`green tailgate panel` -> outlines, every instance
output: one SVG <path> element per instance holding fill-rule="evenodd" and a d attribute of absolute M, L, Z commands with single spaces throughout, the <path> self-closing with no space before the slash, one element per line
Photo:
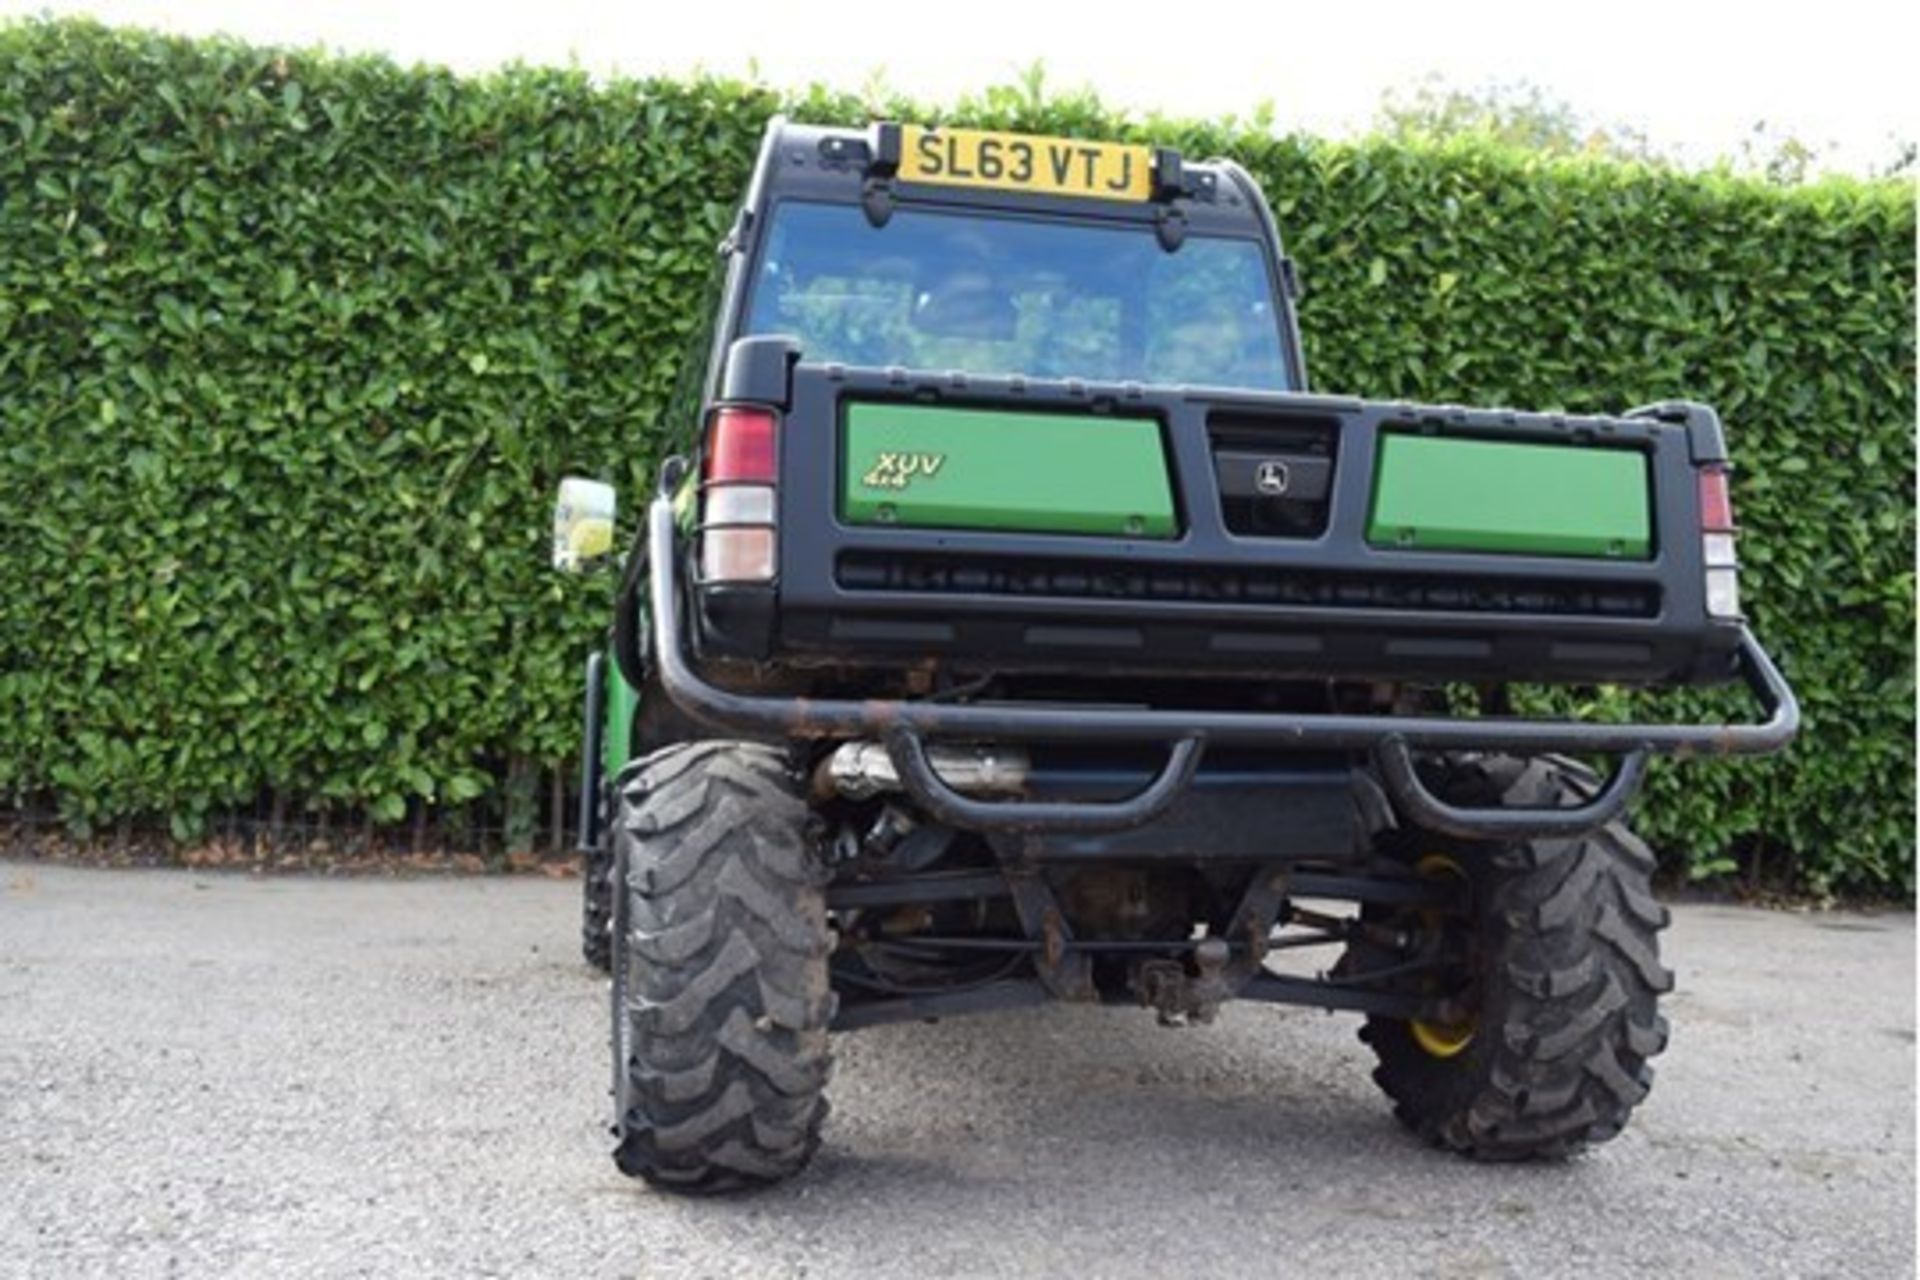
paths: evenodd
<path fill-rule="evenodd" d="M 1519 553 L 1579 557 L 1646 559 L 1652 554 L 1649 465 L 1646 454 L 1633 450 L 1389 434 L 1381 436 L 1367 540 L 1372 545 L 1441 550 Z"/>
<path fill-rule="evenodd" d="M 1160 427 L 1156 420 L 1099 415 L 1077 416 L 885 403 L 853 403 L 846 407 L 841 458 L 841 516 L 850 523 L 1123 536 L 1171 539 L 1179 532 Z"/>

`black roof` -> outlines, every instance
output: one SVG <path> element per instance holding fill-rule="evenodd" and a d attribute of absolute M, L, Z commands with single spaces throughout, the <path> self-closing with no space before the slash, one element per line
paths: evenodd
<path fill-rule="evenodd" d="M 1194 233 L 1265 237 L 1270 226 L 1260 190 L 1245 170 L 1229 161 L 1192 162 L 1165 148 L 1156 148 L 1156 173 L 1172 178 L 1151 201 L 1133 202 L 894 181 L 885 161 L 889 123 L 879 122 L 863 128 L 810 125 L 776 117 L 768 125 L 750 204 L 758 207 L 783 197 L 838 203 L 859 203 L 879 189 L 886 199 L 903 203 L 981 208 L 1154 223 L 1175 212 Z"/>

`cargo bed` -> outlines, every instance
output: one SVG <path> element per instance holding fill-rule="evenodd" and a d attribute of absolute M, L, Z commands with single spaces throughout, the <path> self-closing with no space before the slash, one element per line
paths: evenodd
<path fill-rule="evenodd" d="M 769 587 L 713 586 L 700 592 L 703 654 L 806 665 L 849 662 L 1020 671 L 1256 672 L 1267 677 L 1638 683 L 1709 682 L 1732 677 L 1743 625 L 1708 612 L 1699 476 L 1727 464 L 1718 419 L 1704 406 L 1665 406 L 1612 418 L 1374 402 L 1317 395 L 934 375 L 808 364 L 777 337 L 739 341 L 727 360 L 725 401 L 767 406 L 779 416 L 777 581 Z M 970 488 L 965 467 L 996 481 Z"/>

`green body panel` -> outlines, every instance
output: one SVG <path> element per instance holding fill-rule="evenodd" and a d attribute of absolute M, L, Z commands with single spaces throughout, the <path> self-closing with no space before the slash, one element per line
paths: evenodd
<path fill-rule="evenodd" d="M 1534 444 L 1392 434 L 1381 436 L 1367 536 L 1369 544 L 1440 550 L 1502 552 L 1581 557 L 1648 558 L 1652 550 L 1649 468 L 1647 456 L 1635 450 Z"/>
<path fill-rule="evenodd" d="M 611 653 L 604 664 L 605 678 L 602 753 L 603 777 L 613 780 L 630 760 L 632 748 L 631 735 L 634 715 L 639 703 L 639 693 L 628 684 Z"/>
<path fill-rule="evenodd" d="M 841 516 L 850 523 L 1165 538 L 1177 536 L 1178 528 L 1159 422 L 1151 419 L 1098 415 L 1078 416 L 855 402 L 846 408 L 841 453 Z"/>

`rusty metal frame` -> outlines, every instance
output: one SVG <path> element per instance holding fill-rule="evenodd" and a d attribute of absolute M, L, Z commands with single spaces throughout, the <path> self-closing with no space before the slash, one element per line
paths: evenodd
<path fill-rule="evenodd" d="M 1223 935 L 1192 941 L 1076 939 L 1043 878 L 1019 859 L 1017 847 L 1001 849 L 999 868 L 921 874 L 830 886 L 827 892 L 830 911 L 985 897 L 1011 897 L 1024 936 L 1016 938 L 929 939 L 929 945 L 950 944 L 1028 954 L 1034 975 L 941 990 L 843 1000 L 833 1024 L 835 1030 L 1028 1007 L 1057 1000 L 1132 1005 L 1137 1002 L 1097 991 L 1092 982 L 1091 961 L 1096 954 L 1185 953 L 1198 972 L 1189 976 L 1178 960 L 1182 978 L 1159 1011 L 1205 1021 L 1219 1005 L 1233 998 L 1399 1017 L 1433 1016 L 1437 1004 L 1428 997 L 1268 972 L 1264 967 L 1274 924 L 1290 897 L 1323 897 L 1389 903 L 1409 909 L 1456 909 L 1460 890 L 1455 881 L 1291 871 L 1281 865 L 1256 868 Z M 1138 1003 L 1157 1007 L 1143 992 Z"/>
<path fill-rule="evenodd" d="M 1793 692 L 1749 629 L 1742 628 L 1738 649 L 1740 674 L 1766 713 L 1765 721 L 1745 724 L 1608 724 L 1523 719 L 1115 708 L 1077 708 L 877 699 L 863 700 L 757 695 L 721 688 L 699 677 L 687 659 L 683 612 L 675 591 L 677 542 L 670 501 L 659 497 L 649 511 L 649 587 L 654 641 L 649 656 L 669 697 L 690 715 L 731 732 L 799 739 L 880 737 L 897 728 L 927 736 L 984 739 L 1125 742 L 1170 742 L 1194 737 L 1212 744 L 1279 748 L 1368 750 L 1392 738 L 1415 750 L 1499 750 L 1525 754 L 1645 751 L 1676 756 L 1765 754 L 1783 748 L 1796 734 L 1801 714 Z"/>
<path fill-rule="evenodd" d="M 690 716 L 728 732 L 795 739 L 882 737 L 921 802 L 945 812 L 961 827 L 1115 829 L 1148 821 L 1189 782 L 1205 745 L 1244 745 L 1278 749 L 1370 751 L 1376 753 L 1383 782 L 1401 811 L 1459 835 L 1504 839 L 1534 833 L 1571 834 L 1604 823 L 1630 800 L 1648 754 L 1729 755 L 1770 753 L 1784 747 L 1798 731 L 1800 712 L 1794 693 L 1749 629 L 1740 628 L 1738 671 L 1766 715 L 1764 721 L 1740 724 L 1608 724 L 1514 718 L 1221 711 L 1165 708 L 1074 707 L 888 699 L 854 700 L 754 694 L 722 688 L 700 677 L 689 660 L 677 575 L 678 547 L 670 499 L 656 497 L 649 512 L 647 551 L 653 642 L 649 655 L 667 695 Z M 1169 764 L 1145 791 L 1124 801 L 1098 805 L 1004 806 L 1008 813 L 950 792 L 924 764 L 923 737 L 952 737 L 978 740 L 1167 743 Z M 1413 751 L 1472 750 L 1531 755 L 1560 752 L 1624 755 L 1620 770 L 1594 801 L 1565 811 L 1462 809 L 1443 804 L 1420 784 L 1413 767 Z"/>

